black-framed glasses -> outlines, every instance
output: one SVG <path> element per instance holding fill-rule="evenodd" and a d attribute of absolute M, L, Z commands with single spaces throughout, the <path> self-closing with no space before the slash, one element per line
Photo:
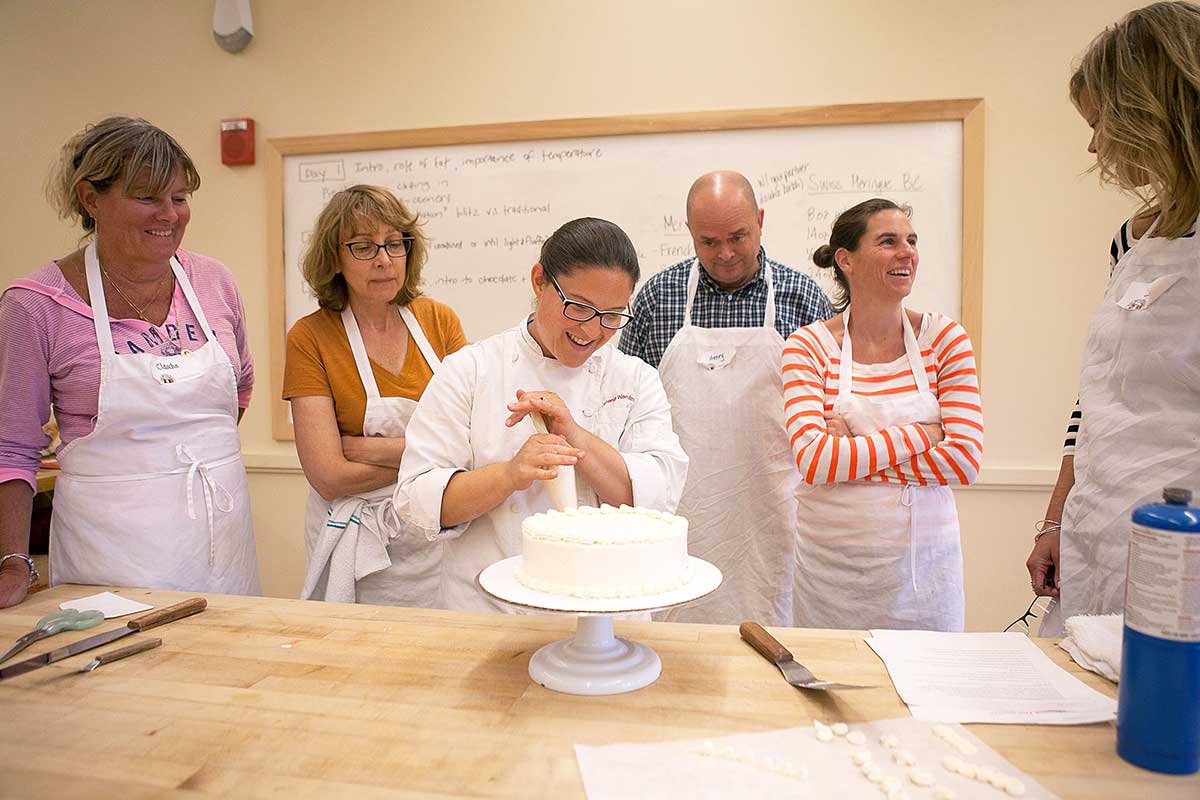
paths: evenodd
<path fill-rule="evenodd" d="M 1040 595 L 1035 597 L 1023 615 L 1004 628 L 1004 632 L 1013 631 L 1030 635 L 1031 624 L 1030 620 L 1038 619 L 1041 615 L 1034 613 L 1035 609 L 1044 613 L 1047 609 L 1037 603 L 1045 598 Z"/>
<path fill-rule="evenodd" d="M 411 252 L 413 237 L 406 237 L 401 239 L 388 241 L 382 244 L 369 241 L 350 242 L 343 245 L 348 249 L 353 258 L 364 261 L 373 260 L 381 249 L 385 250 L 390 258 L 404 258 Z"/>
<path fill-rule="evenodd" d="M 587 322 L 599 315 L 601 327 L 612 330 L 618 330 L 629 324 L 634 317 L 630 314 L 621 312 L 603 311 L 585 303 L 567 299 L 553 275 L 546 273 L 560 297 L 563 304 L 563 314 L 567 318 L 577 322 Z"/>

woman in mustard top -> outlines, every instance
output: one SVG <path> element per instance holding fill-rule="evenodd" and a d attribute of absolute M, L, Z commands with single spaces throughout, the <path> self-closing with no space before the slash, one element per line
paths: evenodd
<path fill-rule="evenodd" d="M 405 441 L 405 430 L 416 404 L 443 358 L 467 344 L 458 316 L 447 306 L 420 295 L 420 275 L 428 247 L 415 214 L 384 188 L 356 185 L 335 195 L 319 216 L 301 269 L 318 302 L 319 310 L 299 320 L 288 333 L 283 397 L 291 402 L 298 455 L 311 489 L 306 510 L 307 571 L 302 597 L 338 601 L 430 607 L 440 606 L 441 549 L 419 540 L 420 548 L 408 544 L 390 506 Z"/>

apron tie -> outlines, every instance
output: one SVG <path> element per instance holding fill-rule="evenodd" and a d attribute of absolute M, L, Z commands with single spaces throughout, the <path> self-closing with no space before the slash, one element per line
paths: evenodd
<path fill-rule="evenodd" d="M 918 590 L 917 573 L 917 550 L 918 526 L 914 518 L 910 524 L 910 581 L 915 594 Z M 905 483 L 902 488 L 900 495 L 900 505 L 912 509 L 914 505 L 914 496 L 915 490 L 912 484 Z"/>
<path fill-rule="evenodd" d="M 230 492 L 212 478 L 207 465 L 195 457 L 186 445 L 179 443 L 176 447 L 177 456 L 181 462 L 189 465 L 186 482 L 188 515 L 194 521 L 197 517 L 192 486 L 194 478 L 198 476 L 203 489 L 209 537 L 209 567 L 213 566 L 215 562 L 214 501 L 218 510 L 227 513 L 233 509 L 233 498 Z"/>

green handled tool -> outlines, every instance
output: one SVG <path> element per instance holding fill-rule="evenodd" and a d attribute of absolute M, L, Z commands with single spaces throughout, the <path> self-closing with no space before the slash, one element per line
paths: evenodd
<path fill-rule="evenodd" d="M 13 645 L 0 656 L 0 664 L 25 649 L 33 643 L 66 630 L 82 630 L 98 625 L 104 618 L 103 612 L 98 610 L 79 611 L 74 609 L 68 609 L 51 613 L 41 618 L 35 625 L 34 629 L 17 639 Z"/>
<path fill-rule="evenodd" d="M 131 634 L 146 630 L 181 619 L 204 610 L 208 604 L 205 598 L 196 597 L 165 608 L 151 611 L 130 620 L 125 626 L 90 637 L 61 648 L 34 657 L 5 668 L 0 669 L 0 680 L 16 676 L 106 644 Z"/>

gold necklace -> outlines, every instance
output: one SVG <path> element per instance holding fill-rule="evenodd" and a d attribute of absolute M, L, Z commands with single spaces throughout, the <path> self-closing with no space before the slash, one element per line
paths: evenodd
<path fill-rule="evenodd" d="M 120 287 L 108 272 L 100 264 L 100 271 L 117 293 L 137 314 L 138 318 L 150 325 L 153 325 L 146 316 L 145 308 L 136 304 L 122 291 Z M 159 289 L 164 282 L 166 278 L 173 278 L 173 270 L 169 270 L 162 280 L 161 278 L 154 288 L 153 294 L 157 294 Z M 147 306 L 154 301 L 153 297 L 147 302 Z"/>

